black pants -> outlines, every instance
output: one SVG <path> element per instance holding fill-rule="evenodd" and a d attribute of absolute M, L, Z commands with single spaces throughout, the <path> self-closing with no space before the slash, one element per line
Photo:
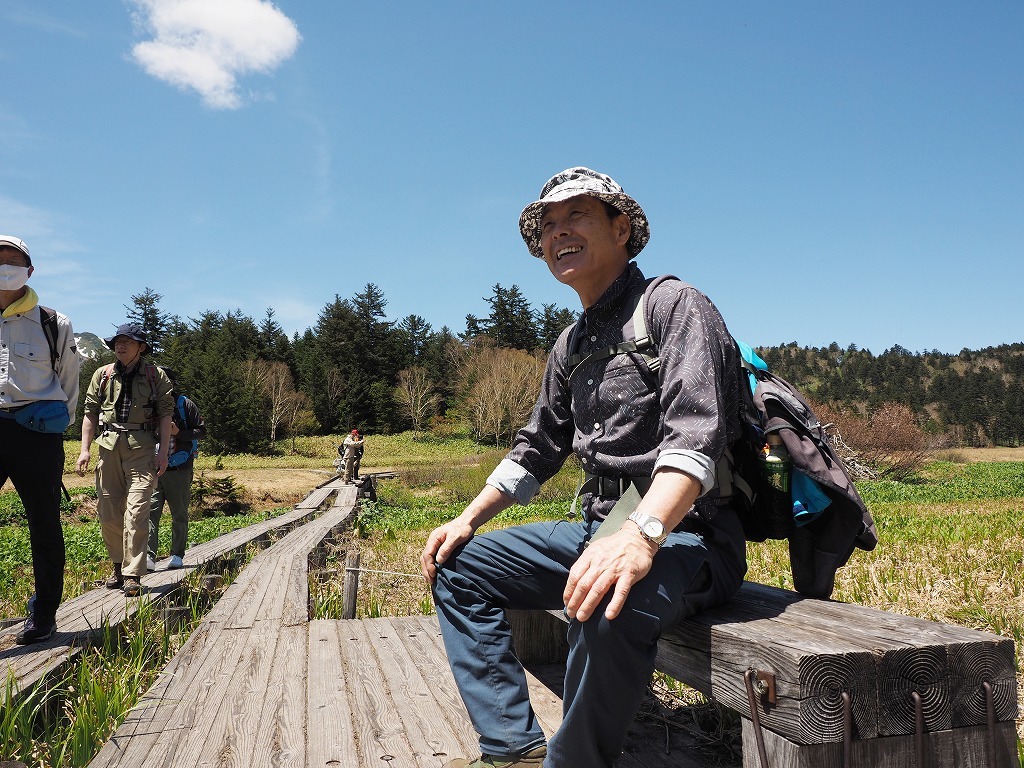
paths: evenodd
<path fill-rule="evenodd" d="M 36 595 L 34 612 L 38 623 L 45 624 L 53 621 L 63 594 L 65 559 L 65 545 L 60 517 L 61 486 L 65 454 L 62 434 L 43 433 L 27 429 L 12 419 L 0 417 L 0 478 L 11 480 L 25 508 L 30 536 Z"/>

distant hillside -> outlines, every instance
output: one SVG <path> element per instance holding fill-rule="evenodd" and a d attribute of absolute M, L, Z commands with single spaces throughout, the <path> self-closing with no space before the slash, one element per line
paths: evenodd
<path fill-rule="evenodd" d="M 854 345 L 844 349 L 835 344 L 825 348 L 799 347 L 795 342 L 781 347 L 759 348 L 758 352 L 772 370 L 792 382 L 820 402 L 871 410 L 887 402 L 903 403 L 916 412 L 927 430 L 953 436 L 961 446 L 1018 446 L 1024 444 L 1024 343 L 1006 344 L 975 351 L 965 349 L 957 354 L 944 354 L 937 351 L 913 353 L 897 345 L 877 356 Z"/>

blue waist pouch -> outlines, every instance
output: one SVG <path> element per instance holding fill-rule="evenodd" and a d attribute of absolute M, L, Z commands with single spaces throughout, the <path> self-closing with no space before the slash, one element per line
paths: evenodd
<path fill-rule="evenodd" d="M 31 403 L 16 411 L 14 417 L 17 422 L 26 428 L 36 431 L 50 433 L 63 433 L 69 425 L 70 419 L 66 402 L 48 400 Z"/>

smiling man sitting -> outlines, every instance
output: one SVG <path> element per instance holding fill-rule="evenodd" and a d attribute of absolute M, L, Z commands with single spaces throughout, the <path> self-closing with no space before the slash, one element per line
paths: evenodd
<path fill-rule="evenodd" d="M 481 758 L 452 760 L 448 768 L 611 766 L 620 754 L 628 727 L 638 709 L 654 667 L 657 642 L 663 630 L 695 612 L 726 601 L 740 587 L 746 568 L 744 535 L 736 512 L 719 491 L 715 470 L 727 447 L 739 437 L 739 356 L 724 322 L 711 301 L 693 287 L 671 278 L 648 290 L 646 324 L 657 346 L 661 366 L 653 371 L 642 355 L 619 346 L 634 339 L 633 312 L 649 283 L 632 260 L 649 241 L 649 225 L 641 206 L 608 176 L 578 166 L 552 177 L 520 216 L 520 231 L 532 255 L 544 260 L 555 278 L 575 290 L 584 308 L 578 323 L 563 332 L 550 353 L 540 395 L 529 423 L 518 432 L 509 453 L 461 515 L 431 532 L 420 559 L 424 576 L 433 586 L 439 620 L 452 671 L 481 742 Z M 507 609 L 564 609 L 570 621 L 562 726 L 547 742 L 531 707 L 525 674 L 513 651 Z M 514 503 L 526 504 L 574 452 L 589 477 L 581 489 L 584 519 L 520 525 L 476 536 L 477 528 Z"/>

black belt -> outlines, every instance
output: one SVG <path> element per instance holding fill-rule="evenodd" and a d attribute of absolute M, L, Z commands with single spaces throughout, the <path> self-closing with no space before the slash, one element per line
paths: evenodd
<path fill-rule="evenodd" d="M 588 493 L 607 498 L 620 498 L 631 485 L 635 486 L 642 497 L 648 491 L 652 483 L 652 478 L 648 476 L 630 477 L 617 477 L 598 475 L 586 472 L 584 481 L 579 490 L 579 494 Z"/>

